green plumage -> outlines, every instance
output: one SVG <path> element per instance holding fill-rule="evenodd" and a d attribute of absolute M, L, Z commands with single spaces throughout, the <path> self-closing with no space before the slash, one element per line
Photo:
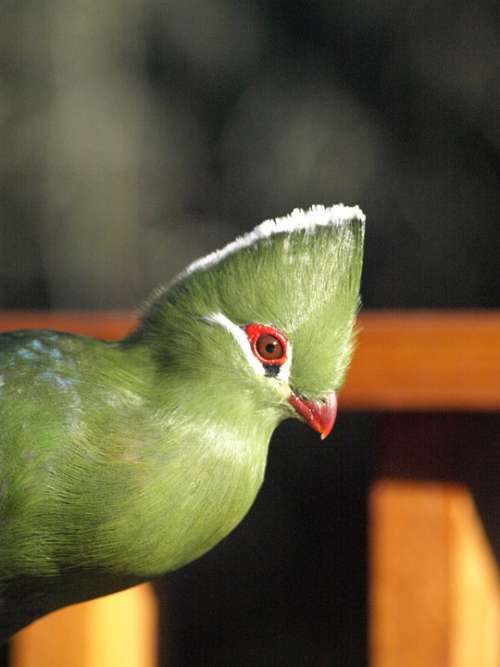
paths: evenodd
<path fill-rule="evenodd" d="M 317 400 L 340 387 L 351 356 L 353 323 L 357 312 L 364 225 L 359 212 L 325 224 L 323 208 L 309 210 L 305 228 L 279 224 L 271 234 L 258 234 L 189 269 L 148 303 L 139 328 L 128 338 L 117 343 L 50 331 L 22 331 L 0 335 L 0 636 L 6 636 L 48 611 L 77 601 L 106 594 L 179 567 L 206 552 L 232 530 L 248 511 L 263 480 L 270 435 L 283 418 L 298 416 L 286 399 L 292 389 L 305 398 Z M 218 312 L 240 327 L 253 322 L 271 324 L 285 333 L 294 349 L 288 381 L 257 374 L 230 332 L 209 319 Z"/>

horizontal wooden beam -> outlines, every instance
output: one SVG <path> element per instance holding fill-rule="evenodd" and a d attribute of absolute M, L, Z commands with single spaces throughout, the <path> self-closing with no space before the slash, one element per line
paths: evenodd
<path fill-rule="evenodd" d="M 399 411 L 423 410 L 472 411 L 495 411 L 500 409 L 500 311 L 365 311 L 360 315 L 358 344 L 350 371 L 340 397 L 341 406 L 348 409 L 369 411 L 376 410 Z M 138 320 L 128 312 L 27 312 L 5 311 L 0 314 L 0 330 L 43 327 L 114 339 L 121 337 L 133 328 Z"/>
<path fill-rule="evenodd" d="M 7 311 L 0 311 L 0 331 L 9 331 L 19 329 L 47 329 L 81 334 L 106 339 L 119 339 L 132 330 L 137 323 L 137 318 L 129 311 L 62 311 L 11 310 Z"/>
<path fill-rule="evenodd" d="M 500 312 L 488 311 L 467 312 L 453 311 L 421 311 L 393 312 L 364 312 L 360 318 L 359 344 L 341 396 L 342 405 L 353 409 L 399 411 L 414 410 L 427 411 L 496 411 L 500 409 Z"/>

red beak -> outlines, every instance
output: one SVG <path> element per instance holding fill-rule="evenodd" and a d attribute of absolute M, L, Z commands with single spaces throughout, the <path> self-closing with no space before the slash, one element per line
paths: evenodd
<path fill-rule="evenodd" d="M 311 401 L 303 399 L 296 394 L 292 392 L 288 398 L 288 401 L 310 426 L 321 434 L 321 439 L 326 438 L 331 431 L 335 422 L 337 411 L 337 399 L 335 393 L 330 393 L 323 401 Z"/>

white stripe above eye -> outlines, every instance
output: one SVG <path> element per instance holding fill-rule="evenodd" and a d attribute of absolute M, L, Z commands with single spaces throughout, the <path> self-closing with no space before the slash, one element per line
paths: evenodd
<path fill-rule="evenodd" d="M 265 375 L 265 370 L 262 364 L 255 356 L 252 351 L 250 343 L 244 330 L 224 315 L 223 313 L 218 312 L 216 313 L 212 313 L 204 317 L 204 320 L 209 323 L 216 324 L 222 327 L 232 335 L 244 353 L 247 360 L 256 373 L 260 375 Z"/>
<path fill-rule="evenodd" d="M 266 372 L 263 364 L 257 359 L 252 350 L 250 342 L 244 330 L 222 313 L 218 312 L 208 314 L 203 318 L 207 323 L 219 325 L 231 334 L 242 350 L 249 364 L 258 375 L 265 376 Z M 288 341 L 287 352 L 287 360 L 281 367 L 276 379 L 287 381 L 289 377 L 291 362 L 291 358 L 292 350 L 291 345 Z"/>

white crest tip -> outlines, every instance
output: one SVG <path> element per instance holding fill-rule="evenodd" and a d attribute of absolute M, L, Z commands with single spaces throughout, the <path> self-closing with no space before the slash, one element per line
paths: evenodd
<path fill-rule="evenodd" d="M 318 226 L 341 225 L 353 219 L 358 219 L 365 223 L 365 216 L 359 206 L 346 206 L 343 204 L 338 204 L 330 207 L 326 207 L 322 205 L 313 205 L 309 209 L 305 210 L 297 208 L 287 215 L 279 218 L 266 220 L 256 227 L 251 234 L 255 234 L 259 238 L 265 238 L 274 234 L 292 232 L 300 230 L 313 228 Z"/>
<path fill-rule="evenodd" d="M 273 219 L 266 220 L 258 225 L 251 231 L 237 238 L 223 248 L 194 261 L 174 279 L 173 284 L 197 271 L 206 269 L 217 264 L 225 258 L 243 248 L 252 246 L 259 241 L 270 237 L 276 234 L 284 234 L 304 230 L 311 230 L 316 227 L 335 226 L 341 226 L 350 220 L 357 219 L 365 223 L 365 216 L 359 206 L 347 206 L 343 204 L 339 204 L 327 207 L 321 205 L 314 205 L 306 210 L 297 208 L 287 215 Z"/>

